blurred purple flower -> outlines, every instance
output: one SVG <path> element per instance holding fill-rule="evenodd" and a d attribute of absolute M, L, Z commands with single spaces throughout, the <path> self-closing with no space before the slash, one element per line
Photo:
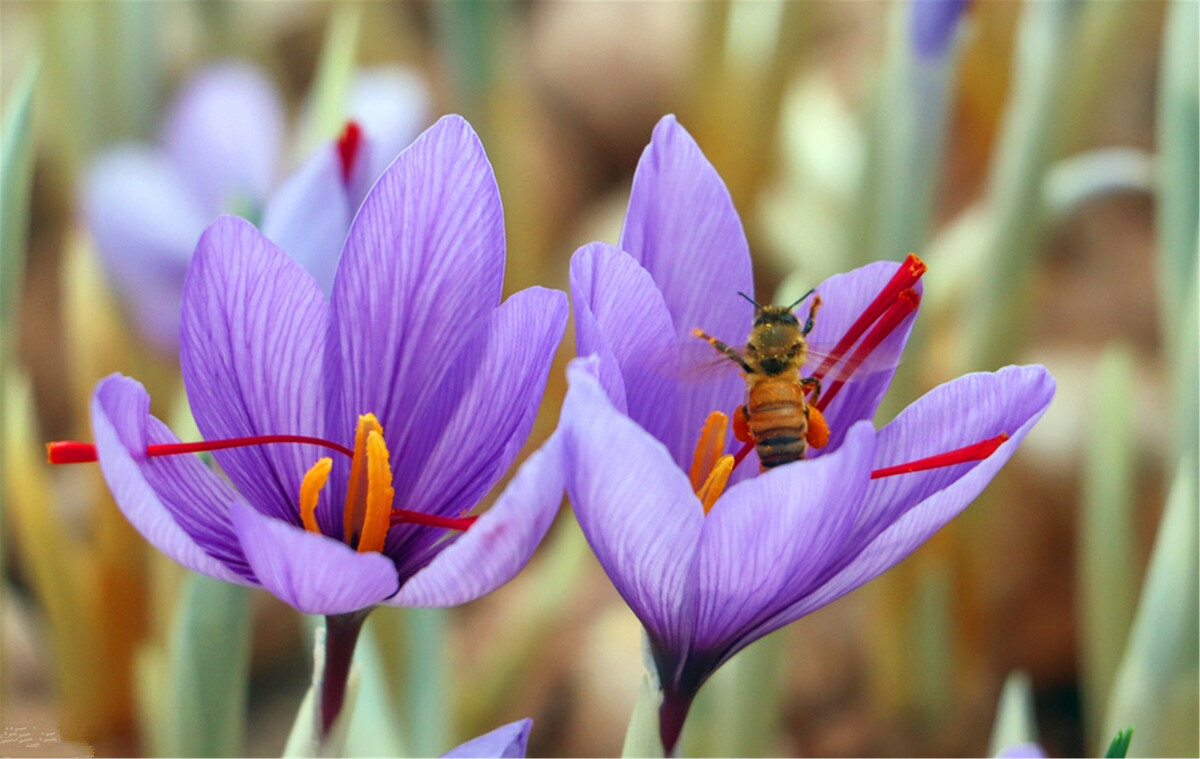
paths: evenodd
<path fill-rule="evenodd" d="M 82 211 L 112 280 L 143 334 L 159 349 L 172 350 L 177 346 L 180 302 L 187 266 L 200 234 L 217 215 L 230 211 L 261 222 L 263 233 L 309 270 L 327 294 L 350 221 L 374 180 L 423 126 L 427 112 L 425 87 L 415 75 L 399 67 L 360 73 L 352 88 L 349 111 L 352 120 L 339 140 L 325 144 L 293 175 L 277 185 L 281 149 L 285 133 L 284 110 L 278 94 L 260 71 L 244 63 L 226 62 L 209 67 L 194 77 L 180 94 L 165 123 L 160 145 L 126 144 L 101 155 L 88 170 L 81 197 Z"/>
<path fill-rule="evenodd" d="M 480 597 L 505 583 L 526 563 L 556 514 L 563 488 L 558 437 L 553 437 L 523 465 L 492 507 L 477 518 L 465 516 L 510 468 L 531 429 L 566 318 L 565 294 L 536 287 L 518 292 L 500 304 L 506 247 L 501 202 L 492 169 L 477 136 L 463 118 L 442 118 L 398 157 L 370 192 L 349 231 L 330 301 L 323 296 L 313 277 L 244 219 L 223 215 L 203 233 L 193 257 L 183 294 L 180 354 L 189 403 L 206 443 L 183 445 L 149 410 L 149 397 L 141 384 L 118 374 L 104 379 L 92 397 L 92 424 L 99 464 L 121 510 L 151 543 L 187 568 L 230 582 L 263 587 L 302 612 L 328 615 L 327 666 L 348 666 L 363 611 L 379 603 L 407 606 L 452 606 Z M 228 482 L 190 455 L 163 455 L 211 449 Z"/>
<path fill-rule="evenodd" d="M 754 462 L 743 462 L 726 488 L 708 483 L 719 455 L 726 453 L 726 424 L 705 424 L 714 410 L 731 412 L 745 400 L 745 382 L 733 373 L 707 375 L 688 372 L 697 351 L 715 354 L 690 332 L 698 326 L 734 344 L 745 343 L 754 309 L 735 292 L 753 293 L 748 245 L 726 188 L 690 136 L 669 116 L 659 123 L 637 169 L 620 249 L 597 242 L 576 251 L 570 266 L 578 353 L 595 357 L 576 360 L 568 370 L 570 387 L 561 416 L 568 490 L 579 523 L 610 579 L 646 628 L 664 697 L 659 719 L 665 748 L 671 751 L 696 691 L 717 668 L 746 645 L 842 596 L 895 565 L 970 503 L 1008 459 L 1051 401 L 1055 383 L 1043 367 L 1008 367 L 992 374 L 969 374 L 929 392 L 877 433 L 870 423 L 895 370 L 916 313 L 924 264 L 913 258 L 901 265 L 882 262 L 830 278 L 816 289 L 825 304 L 809 337 L 814 346 L 832 346 L 831 358 L 812 357 L 801 376 L 820 374 L 825 384 L 820 403 L 832 433 L 828 446 L 799 461 L 757 475 Z"/>
<path fill-rule="evenodd" d="M 512 759 L 525 757 L 532 723 L 532 719 L 523 719 L 503 726 L 464 743 L 442 755 L 442 759 Z"/>
<path fill-rule="evenodd" d="M 997 755 L 997 759 L 1046 759 L 1046 754 L 1043 748 L 1038 744 L 1034 742 L 1027 742 L 1012 745 L 1005 748 Z"/>
<path fill-rule="evenodd" d="M 913 0 L 910 21 L 911 44 L 920 58 L 935 58 L 944 55 L 970 0 Z"/>

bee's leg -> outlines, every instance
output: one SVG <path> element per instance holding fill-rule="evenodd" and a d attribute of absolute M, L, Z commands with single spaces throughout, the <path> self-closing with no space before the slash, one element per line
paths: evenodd
<path fill-rule="evenodd" d="M 747 373 L 751 373 L 751 368 L 747 365 L 742 357 L 736 350 L 725 343 L 697 328 L 692 331 L 692 335 L 706 341 L 718 351 L 737 364 Z"/>
<path fill-rule="evenodd" d="M 815 377 L 809 377 L 800 379 L 800 384 L 806 394 L 812 392 L 811 396 L 807 400 L 807 404 L 812 405 L 818 401 L 821 391 L 821 380 Z"/>
<path fill-rule="evenodd" d="M 817 294 L 813 298 L 805 324 L 802 331 L 802 335 L 807 336 L 814 327 L 815 317 L 822 303 L 821 297 Z"/>

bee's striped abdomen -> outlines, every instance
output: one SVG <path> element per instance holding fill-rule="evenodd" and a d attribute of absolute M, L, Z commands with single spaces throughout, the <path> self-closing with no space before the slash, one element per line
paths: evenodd
<path fill-rule="evenodd" d="M 802 386 L 793 379 L 781 377 L 771 377 L 754 382 L 749 388 L 746 405 L 748 426 L 755 442 L 755 448 L 764 470 L 803 458 L 807 449 L 806 437 L 807 429 L 806 404 Z"/>

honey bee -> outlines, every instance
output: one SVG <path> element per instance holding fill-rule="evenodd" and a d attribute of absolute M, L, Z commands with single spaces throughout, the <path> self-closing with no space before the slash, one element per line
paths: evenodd
<path fill-rule="evenodd" d="M 821 447 L 828 441 L 828 429 L 815 405 L 820 393 L 820 381 L 816 378 L 799 376 L 809 354 L 806 336 L 812 331 L 821 300 L 819 295 L 813 298 L 805 324 L 801 325 L 792 310 L 815 291 L 811 290 L 790 306 L 761 305 L 742 292 L 738 294 L 752 303 L 756 310 L 752 329 L 744 347 L 739 350 L 697 329 L 692 334 L 706 341 L 727 358 L 738 365 L 747 384 L 746 402 L 735 411 L 734 431 L 739 440 L 754 443 L 763 471 L 804 458 L 809 446 Z"/>

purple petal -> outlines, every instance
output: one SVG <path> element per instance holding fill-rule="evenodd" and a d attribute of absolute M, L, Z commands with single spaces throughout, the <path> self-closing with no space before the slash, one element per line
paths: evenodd
<path fill-rule="evenodd" d="M 566 450 L 567 489 L 581 528 L 613 584 L 655 640 L 665 651 L 683 657 L 690 639 L 695 605 L 695 575 L 693 568 L 705 515 L 685 473 L 676 465 L 666 447 L 613 407 L 594 376 L 595 359 L 576 360 L 568 368 L 569 387 L 560 421 Z"/>
<path fill-rule="evenodd" d="M 913 0 L 911 7 L 910 34 L 913 47 L 922 58 L 932 58 L 944 55 L 954 32 L 966 8 L 968 0 Z"/>
<path fill-rule="evenodd" d="M 521 758 L 526 756 L 527 745 L 533 721 L 527 718 L 503 726 L 483 735 L 466 742 L 442 755 L 443 759 L 498 759 Z"/>
<path fill-rule="evenodd" d="M 1043 366 L 1007 367 L 994 374 L 970 374 L 934 389 L 879 432 L 874 468 L 902 463 L 978 442 L 1006 431 L 1011 437 L 985 460 L 927 471 L 872 480 L 865 499 L 865 506 L 851 544 L 858 544 L 878 533 L 854 559 L 825 585 L 787 612 L 793 619 L 826 605 L 899 563 L 955 516 L 962 512 L 986 487 L 1048 407 L 1055 388 L 1055 382 Z"/>
<path fill-rule="evenodd" d="M 340 407 L 333 403 L 330 432 L 337 441 L 349 442 L 357 414 L 373 412 L 381 421 L 393 460 L 403 460 L 410 445 L 429 446 L 427 431 L 412 428 L 421 396 L 450 372 L 463 370 L 432 359 L 431 352 L 444 352 L 462 343 L 464 326 L 482 322 L 500 301 L 505 251 L 503 220 L 497 185 L 483 148 L 470 126 L 461 117 L 447 116 L 436 123 L 403 152 L 374 186 L 352 224 L 333 290 L 336 344 L 331 344 L 330 366 L 341 369 L 344 383 Z"/>
<path fill-rule="evenodd" d="M 230 516 L 246 557 L 262 586 L 287 603 L 303 613 L 328 615 L 352 612 L 377 604 L 396 591 L 398 583 L 394 565 L 380 553 L 358 553 L 342 542 L 264 515 L 244 503 L 236 502 L 230 506 Z"/>
<path fill-rule="evenodd" d="M 742 633 L 796 602 L 813 588 L 823 569 L 837 559 L 856 520 L 869 479 L 873 459 L 875 432 L 869 423 L 859 423 L 848 433 L 845 444 L 835 454 L 818 459 L 796 462 L 769 471 L 730 488 L 716 503 L 705 520 L 697 565 L 699 606 L 694 649 L 711 652 L 725 658 L 733 654 Z"/>
<path fill-rule="evenodd" d="M 358 206 L 352 206 L 341 172 L 341 162 L 333 143 L 323 143 L 298 171 L 289 178 L 270 199 L 263 213 L 261 228 L 264 235 L 285 251 L 314 277 L 326 298 L 331 293 L 334 276 L 352 216 Z"/>
<path fill-rule="evenodd" d="M 417 427 L 439 436 L 428 457 L 415 462 L 397 461 L 396 480 L 416 482 L 400 501 L 404 507 L 424 512 L 452 515 L 473 508 L 511 466 L 530 432 L 544 392 L 550 366 L 565 328 L 567 305 L 563 292 L 537 287 L 515 293 L 489 315 L 479 352 L 455 357 L 454 362 L 478 367 L 463 386 L 454 381 L 466 373 L 456 373 L 426 406 L 430 418 Z M 397 497 L 403 492 L 398 484 Z"/>
<path fill-rule="evenodd" d="M 1047 756 L 1044 750 L 1039 744 L 1032 742 L 1026 742 L 1012 745 L 1005 748 L 997 754 L 997 759 L 1043 759 Z"/>
<path fill-rule="evenodd" d="M 283 107 L 272 85 L 256 68 L 237 62 L 225 62 L 206 69 L 191 80 L 176 102 L 164 134 L 164 142 L 174 161 L 210 212 L 228 210 L 248 201 L 258 204 L 266 197 L 272 183 L 284 128 Z"/>
<path fill-rule="evenodd" d="M 830 277 L 816 289 L 823 304 L 816 317 L 808 341 L 813 353 L 801 375 L 809 377 L 821 362 L 821 358 L 833 348 L 889 281 L 900 265 L 892 262 L 875 262 L 849 272 Z M 825 448 L 813 452 L 813 458 L 836 449 L 841 443 L 846 431 L 858 421 L 873 419 L 879 405 L 890 384 L 918 312 L 913 312 L 874 350 L 852 376 L 824 412 L 831 434 L 830 442 Z M 807 317 L 810 300 L 805 300 L 794 311 L 802 321 Z M 828 390 L 838 370 L 834 368 L 832 375 L 826 377 L 824 390 Z M 919 294 L 923 290 L 919 281 L 913 289 Z"/>
<path fill-rule="evenodd" d="M 453 606 L 481 597 L 506 583 L 524 567 L 549 528 L 562 502 L 564 482 L 562 445 L 558 435 L 554 435 L 526 461 L 492 508 L 480 516 L 474 524 L 406 583 L 391 602 L 405 606 Z"/>
<path fill-rule="evenodd" d="M 669 447 L 679 463 L 692 452 L 684 449 L 675 418 L 676 407 L 675 376 L 678 370 L 678 344 L 671 318 L 660 292 L 647 271 L 629 255 L 607 244 L 598 242 L 579 248 L 570 261 L 570 282 L 576 317 L 576 353 L 581 356 L 599 355 L 601 383 L 616 407 Z"/>
<path fill-rule="evenodd" d="M 698 327 L 730 344 L 743 344 L 753 321 L 753 307 L 736 294 L 741 291 L 753 297 L 753 283 L 748 244 L 728 190 L 690 135 L 670 115 L 660 120 L 636 170 L 620 247 L 649 270 L 672 316 L 677 337 L 684 345 L 707 348 L 689 333 Z M 680 397 L 678 423 L 693 442 L 708 414 L 718 409 L 729 413 L 744 395 L 744 382 L 732 371 L 687 385 Z"/>
<path fill-rule="evenodd" d="M 359 123 L 365 133 L 363 149 L 365 170 L 357 178 L 351 198 L 356 208 L 370 188 L 403 149 L 408 146 L 428 122 L 430 95 L 424 79 L 412 69 L 402 66 L 388 66 L 369 69 L 356 75 L 351 84 L 348 109 L 351 117 Z"/>
<path fill-rule="evenodd" d="M 112 375 L 99 383 L 92 398 L 92 426 L 101 470 L 122 513 L 152 545 L 187 568 L 222 580 L 251 585 L 254 579 L 229 522 L 228 504 L 237 498 L 236 493 L 194 455 L 148 458 L 145 453 L 147 444 L 179 442 L 162 423 L 149 415 L 149 396 L 138 382 L 120 375 Z"/>
<path fill-rule="evenodd" d="M 200 239 L 185 287 L 181 331 L 181 362 L 184 380 L 196 421 L 206 440 L 268 434 L 323 435 L 324 402 L 323 361 L 329 309 L 311 276 L 245 220 L 225 215 L 212 224 Z M 214 456 L 246 499 L 265 513 L 299 525 L 297 501 L 303 474 L 328 451 L 313 446 L 276 444 L 215 452 Z"/>
<path fill-rule="evenodd" d="M 160 348 L 172 350 L 177 345 L 181 291 L 187 266 L 198 238 L 209 218 L 195 200 L 165 153 L 156 149 L 127 145 L 104 154 L 88 170 L 81 197 L 82 210 L 108 272 L 113 279 L 124 301 L 132 308 L 140 330 Z"/>

